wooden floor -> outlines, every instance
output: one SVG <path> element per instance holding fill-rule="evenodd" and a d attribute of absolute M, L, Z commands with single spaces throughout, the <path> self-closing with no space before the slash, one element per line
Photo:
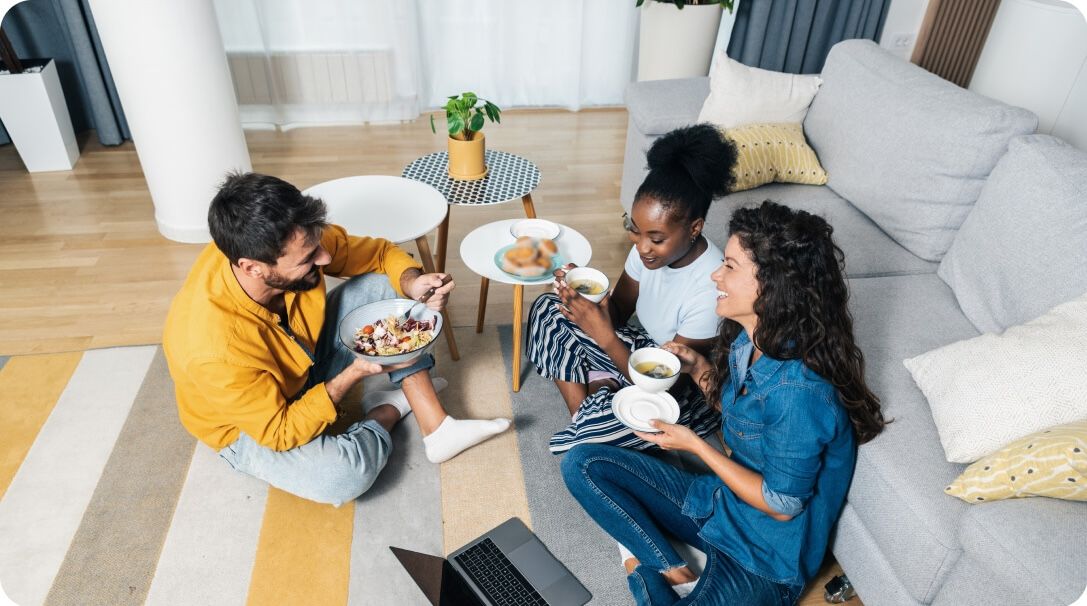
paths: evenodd
<path fill-rule="evenodd" d="M 82 155 L 74 171 L 27 174 L 12 145 L 0 147 L 0 341 L 0 355 L 67 351 L 117 345 L 158 343 L 169 303 L 201 246 L 169 242 L 155 229 L 154 210 L 133 143 L 105 149 L 91 134 L 83 136 Z M 570 225 L 592 237 L 593 264 L 613 276 L 620 270 L 629 244 L 621 227 L 618 195 L 626 122 L 625 110 L 572 111 L 508 111 L 501 125 L 488 125 L 489 146 L 528 157 L 539 166 L 543 180 L 533 196 L 538 215 Z M 405 124 L 298 129 L 287 132 L 250 131 L 246 133 L 254 170 L 282 177 L 302 189 L 326 180 L 360 174 L 398 174 L 414 158 L 443 148 L 443 137 L 431 133 L 428 119 Z M 456 244 L 472 229 L 489 221 L 523 216 L 522 204 L 515 202 L 486 208 L 452 207 L 447 268 L 459 284 L 451 304 L 454 326 L 474 326 L 480 279 L 461 263 Z M 512 287 L 493 284 L 488 301 L 487 324 L 510 323 L 512 313 Z M 526 301 L 535 297 L 544 287 L 526 288 Z"/>
<path fill-rule="evenodd" d="M 168 306 L 201 246 L 171 242 L 157 233 L 151 200 L 133 143 L 105 148 L 89 133 L 81 136 L 81 157 L 74 171 L 28 174 L 11 145 L 0 147 L 0 355 L 72 351 L 111 346 L 158 343 Z M 539 166 L 543 178 L 533 197 L 538 215 L 572 226 L 585 234 L 593 245 L 593 265 L 613 277 L 619 274 L 629 246 L 620 218 L 619 189 L 627 120 L 625 109 L 583 111 L 507 111 L 501 124 L 486 127 L 488 146 L 527 157 Z M 352 175 L 379 174 L 399 175 L 404 165 L 419 156 L 444 148 L 444 136 L 432 134 L 425 117 L 406 124 L 296 129 L 288 132 L 246 131 L 254 171 L 277 175 L 303 189 L 322 181 Z M 490 221 L 524 216 L 520 202 L 486 208 L 452 207 L 448 267 L 459 285 L 450 305 L 454 327 L 467 332 L 475 322 L 480 280 L 461 263 L 456 244 L 473 228 Z M 487 324 L 509 324 L 512 312 L 512 287 L 492 283 L 487 312 Z M 810 606 L 822 604 L 822 586 L 838 568 L 831 563 L 801 602 Z M 525 288 L 526 303 L 546 287 Z"/>

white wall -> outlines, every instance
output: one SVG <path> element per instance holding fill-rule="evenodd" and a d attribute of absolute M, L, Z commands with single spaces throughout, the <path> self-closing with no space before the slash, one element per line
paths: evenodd
<path fill-rule="evenodd" d="M 969 87 L 973 91 L 1004 102 L 1031 110 L 1039 117 L 1038 132 L 1056 135 L 1081 149 L 1087 150 L 1087 19 L 1069 3 L 1058 0 L 1002 0 Z"/>
<path fill-rule="evenodd" d="M 912 54 L 929 0 L 891 0 L 879 44 L 883 47 L 909 60 Z"/>

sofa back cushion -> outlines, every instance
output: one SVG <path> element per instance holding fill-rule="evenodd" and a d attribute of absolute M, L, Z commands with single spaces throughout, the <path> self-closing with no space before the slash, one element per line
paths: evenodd
<path fill-rule="evenodd" d="M 966 219 L 938 269 L 938 275 L 952 288 L 965 315 L 982 332 L 997 332 L 1035 318 L 1054 306 L 1087 292 L 1087 155 L 1056 138 L 1046 135 L 1031 135 L 1012 139 L 1008 152 L 1000 161 L 985 184 L 976 206 Z"/>
<path fill-rule="evenodd" d="M 1029 111 L 1000 103 L 963 89 L 885 51 L 870 41 L 848 40 L 834 46 L 828 56 L 822 76 L 824 82 L 805 117 L 804 128 L 809 141 L 829 175 L 828 186 L 859 208 L 901 245 L 923 259 L 939 262 L 978 196 L 984 182 L 1014 136 L 1033 133 L 1038 118 Z"/>

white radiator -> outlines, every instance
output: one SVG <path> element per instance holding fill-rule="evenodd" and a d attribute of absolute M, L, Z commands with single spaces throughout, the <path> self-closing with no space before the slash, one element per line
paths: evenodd
<path fill-rule="evenodd" d="M 392 54 L 388 49 L 336 52 L 282 52 L 262 53 L 228 52 L 229 65 L 239 105 L 351 104 L 388 103 L 394 96 Z"/>

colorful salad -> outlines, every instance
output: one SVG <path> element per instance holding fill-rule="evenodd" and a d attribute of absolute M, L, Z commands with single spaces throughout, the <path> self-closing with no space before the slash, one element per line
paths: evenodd
<path fill-rule="evenodd" d="M 434 339 L 433 333 L 437 322 L 436 318 L 428 320 L 418 320 L 414 318 L 405 319 L 391 315 L 383 319 L 358 329 L 355 335 L 355 348 L 357 352 L 367 355 L 385 356 L 406 353 L 427 345 Z"/>

